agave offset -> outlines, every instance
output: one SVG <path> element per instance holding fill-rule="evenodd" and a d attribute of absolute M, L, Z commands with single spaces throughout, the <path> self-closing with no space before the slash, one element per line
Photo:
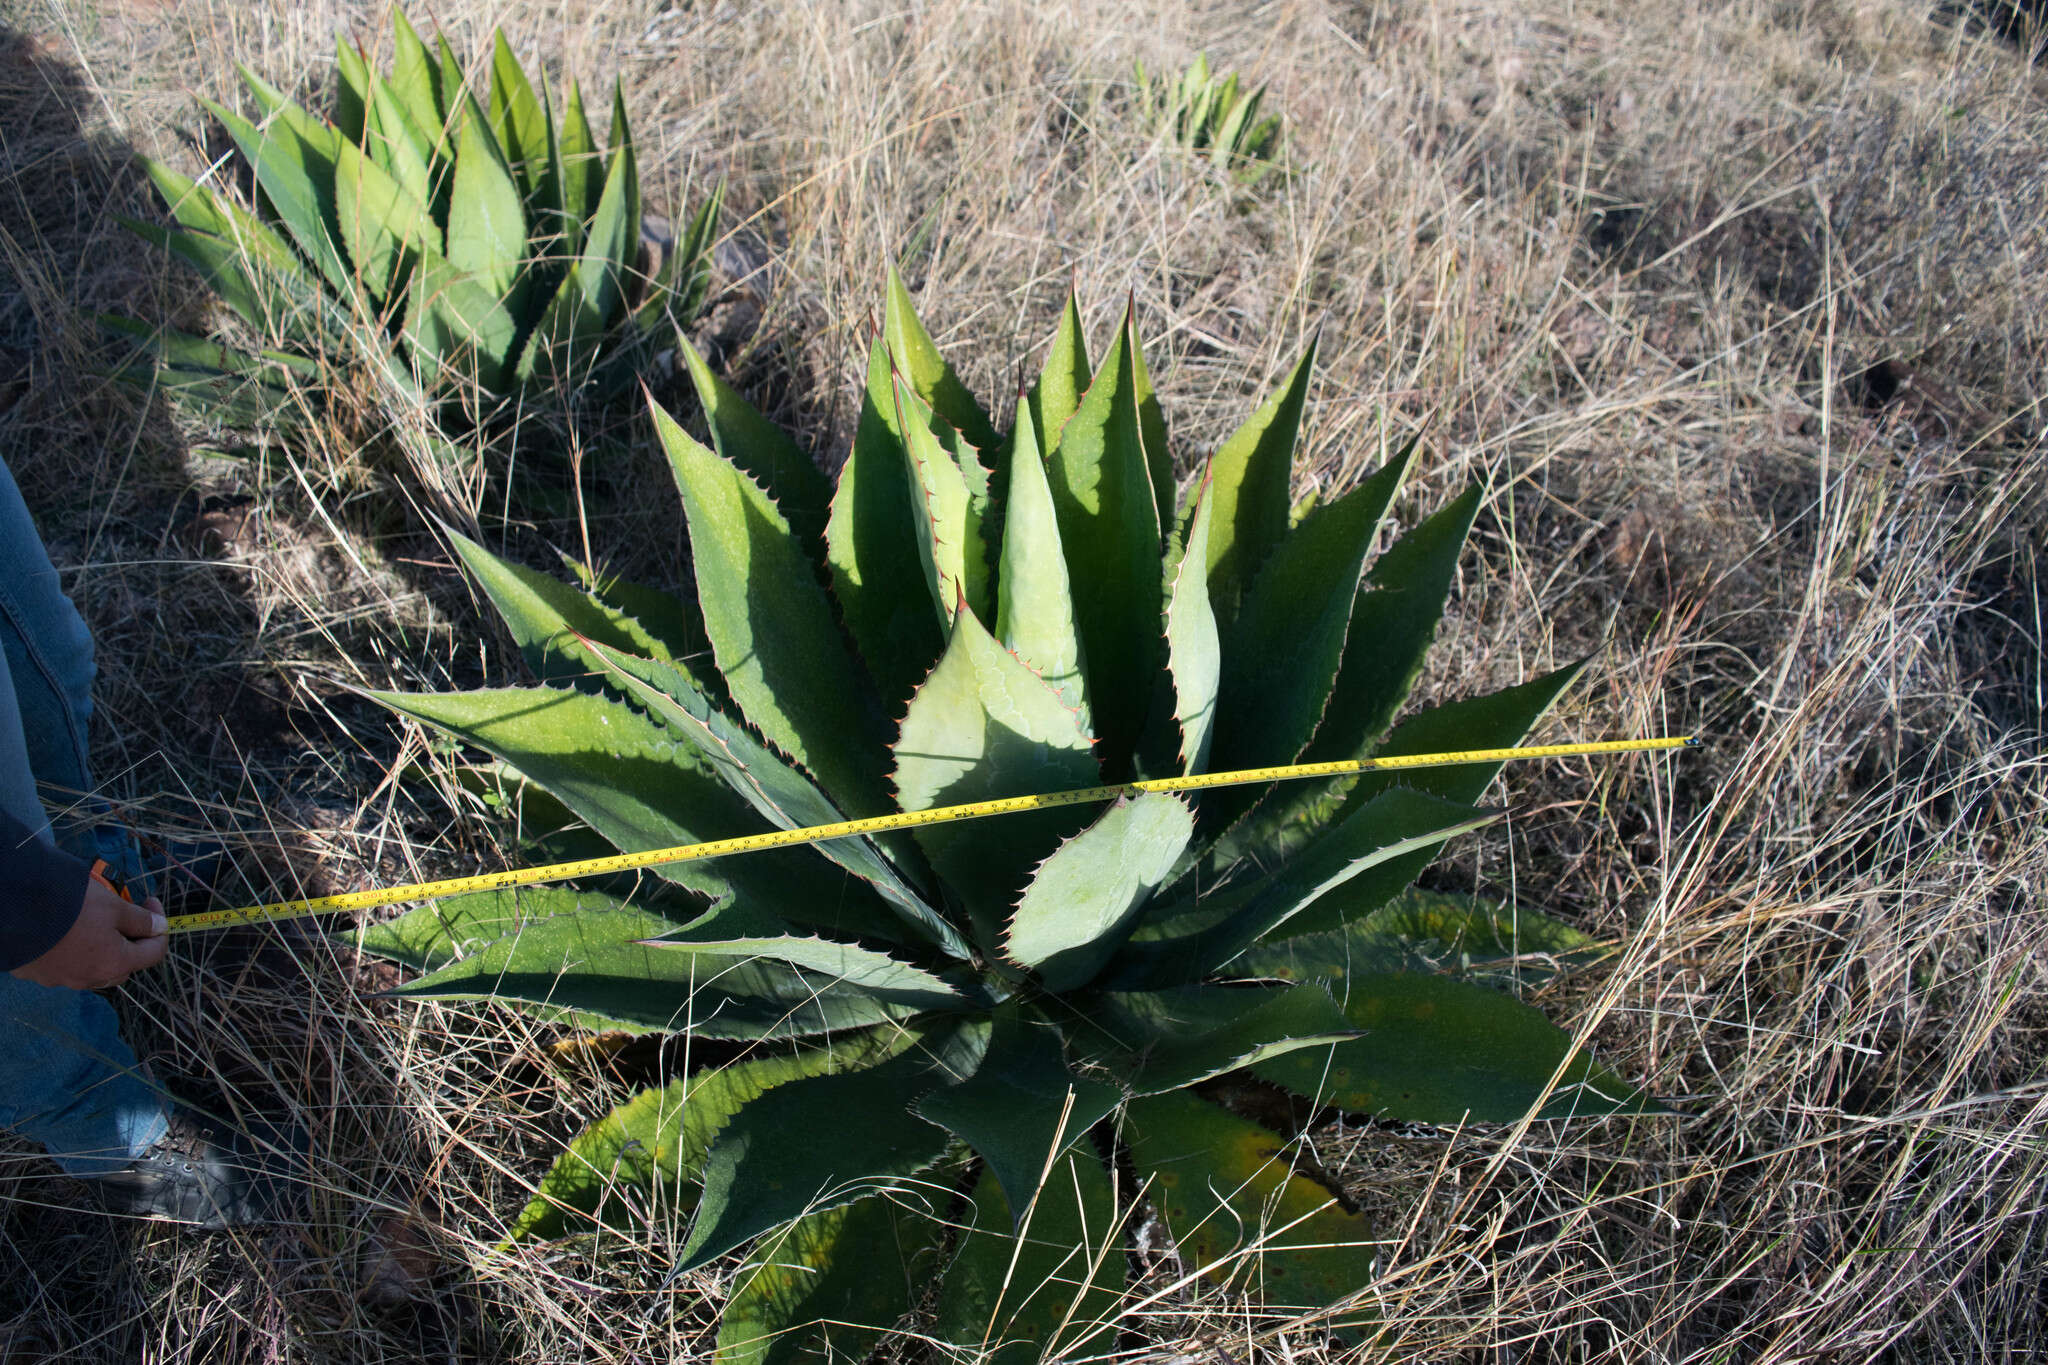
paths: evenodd
<path fill-rule="evenodd" d="M 1281 123 L 1279 115 L 1260 116 L 1267 88 L 1241 90 L 1237 72 L 1222 77 L 1212 72 L 1206 52 L 1199 54 L 1176 82 L 1150 76 L 1141 61 L 1134 64 L 1136 101 L 1140 116 L 1163 138 L 1189 151 L 1207 157 L 1247 186 L 1274 169 L 1280 153 Z"/>
<path fill-rule="evenodd" d="M 473 91 L 444 37 L 430 48 L 401 11 L 394 11 L 394 57 L 387 75 L 345 38 L 337 44 L 334 118 L 320 119 L 245 67 L 240 72 L 259 114 L 254 121 L 211 100 L 200 102 L 231 138 L 255 182 L 255 210 L 156 161 L 145 164 L 177 226 L 124 220 L 130 229 L 191 265 L 269 349 L 248 351 L 107 319 L 157 348 L 160 380 L 174 393 L 245 425 L 289 413 L 291 392 L 336 359 L 380 375 L 409 395 L 458 398 L 474 415 L 507 398 L 551 386 L 620 390 L 650 354 L 699 309 L 709 280 L 709 245 L 721 195 L 709 196 L 677 243 L 664 242 L 643 213 L 638 167 L 622 96 L 613 89 L 608 138 L 597 143 L 579 87 L 572 81 L 560 103 L 531 83 L 500 32 L 495 33 L 488 96 Z"/>
<path fill-rule="evenodd" d="M 1475 902 L 1408 887 L 1446 840 L 1493 818 L 1476 807 L 1494 766 L 1125 799 L 669 867 L 653 892 L 560 888 L 447 900 L 362 934 L 364 947 L 423 969 L 406 997 L 491 997 L 582 1027 L 683 1033 L 745 1045 L 734 1059 L 648 1087 L 573 1139 L 511 1228 L 514 1239 L 691 1212 L 679 1271 L 749 1248 L 723 1311 L 720 1358 L 781 1361 L 818 1344 L 857 1358 L 939 1278 L 932 1337 L 1020 1361 L 1111 1349 L 1126 1298 L 1126 1227 L 1141 1202 L 1161 1216 L 1188 1272 L 1269 1312 L 1341 1305 L 1373 1276 L 1374 1228 L 1292 1160 L 1292 1137 L 1225 1101 L 1247 1085 L 1342 1110 L 1437 1122 L 1648 1112 L 1654 1105 L 1511 995 L 1437 966 L 1584 948 L 1572 931 L 1525 911 L 1514 929 Z M 1433 636 L 1480 493 L 1473 488 L 1372 556 L 1413 451 L 1292 521 L 1290 478 L 1312 353 L 1177 495 L 1165 430 L 1128 310 L 1097 365 L 1071 299 L 1042 371 L 1002 432 L 937 350 L 892 271 L 855 442 L 835 487 L 800 449 L 690 356 L 712 445 L 655 412 L 681 497 L 696 594 L 678 598 L 584 572 L 572 585 L 459 541 L 460 554 L 541 677 L 539 685 L 379 698 L 542 789 L 619 850 L 634 850 L 1146 776 L 1517 743 L 1578 669 L 1395 720 Z"/>

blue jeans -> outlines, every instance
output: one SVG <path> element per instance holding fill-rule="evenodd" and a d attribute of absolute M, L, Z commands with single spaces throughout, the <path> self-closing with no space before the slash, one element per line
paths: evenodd
<path fill-rule="evenodd" d="M 87 744 L 94 666 L 92 641 L 84 623 L 64 593 L 12 477 L 0 462 L 0 809 L 41 832 L 40 837 L 85 858 L 101 857 L 128 876 L 141 871 L 132 839 L 108 821 L 93 829 Z M 42 1143 L 67 1171 L 85 1177 L 118 1169 L 165 1135 L 167 1119 L 164 1101 L 142 1073 L 108 1002 L 95 993 L 41 986 L 0 971 L 0 1126 Z M 61 813 L 52 826 L 38 797 L 37 780 L 50 786 Z"/>

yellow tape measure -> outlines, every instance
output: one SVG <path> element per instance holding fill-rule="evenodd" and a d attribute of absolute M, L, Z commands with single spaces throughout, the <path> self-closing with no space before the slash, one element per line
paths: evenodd
<path fill-rule="evenodd" d="M 763 833 L 708 842 L 306 899 L 176 916 L 168 921 L 170 933 L 266 922 L 571 879 L 1025 811 L 1111 800 L 1142 793 L 1171 793 L 1253 783 L 1351 775 L 1368 772 L 1541 758 L 1668 750 L 1700 745 L 1693 735 L 1662 738 L 1461 751 L 1269 767 L 1143 781 L 984 801 Z"/>

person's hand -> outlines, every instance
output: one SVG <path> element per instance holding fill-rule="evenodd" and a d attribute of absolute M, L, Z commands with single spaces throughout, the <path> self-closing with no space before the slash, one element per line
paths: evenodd
<path fill-rule="evenodd" d="M 89 879 L 79 915 L 69 932 L 41 957 L 12 970 L 12 975 L 41 985 L 86 990 L 115 986 L 135 972 L 154 966 L 164 958 L 168 946 L 167 923 L 159 900 L 152 898 L 140 905 L 130 903 L 98 880 Z"/>

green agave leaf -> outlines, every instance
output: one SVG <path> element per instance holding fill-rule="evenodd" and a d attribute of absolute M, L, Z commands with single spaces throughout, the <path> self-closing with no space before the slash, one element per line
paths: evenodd
<path fill-rule="evenodd" d="M 343 240 L 353 261 L 362 290 L 379 310 L 396 300 L 398 289 L 410 264 L 415 243 L 436 249 L 441 237 L 424 207 L 392 177 L 350 142 L 343 141 L 338 144 L 335 172 L 336 210 Z"/>
<path fill-rule="evenodd" d="M 910 1111 L 927 1091 L 971 1073 L 987 1043 L 987 1024 L 944 1024 L 921 1035 L 915 1048 L 869 1069 L 793 1081 L 770 1090 L 737 1111 L 717 1133 L 706 1159 L 698 1214 L 676 1261 L 676 1274 L 685 1273 L 798 1216 L 823 1212 L 898 1185 L 942 1159 L 947 1134 Z"/>
<path fill-rule="evenodd" d="M 438 102 L 445 119 L 451 142 L 459 142 L 461 126 L 474 112 L 472 103 L 468 97 L 461 61 L 452 50 L 444 33 L 436 32 L 434 74 Z"/>
<path fill-rule="evenodd" d="M 364 140 L 368 109 L 369 68 L 363 54 L 345 38 L 338 37 L 336 43 L 336 89 L 334 124 L 344 139 L 360 146 Z"/>
<path fill-rule="evenodd" d="M 995 641 L 970 610 L 959 611 L 946 652 L 910 703 L 895 746 L 898 803 L 906 811 L 1084 786 L 1097 780 L 1089 738 L 1057 692 Z M 961 894 L 973 921 L 977 943 L 992 952 L 1000 940 L 1002 925 L 1032 866 L 1083 821 L 1072 808 L 1006 815 L 1000 841 L 970 822 L 936 825 L 914 832 L 943 880 Z"/>
<path fill-rule="evenodd" d="M 1376 753 L 1386 756 L 1440 752 L 1458 749 L 1511 747 L 1519 742 L 1585 667 L 1582 662 L 1498 693 L 1452 703 L 1416 714 L 1396 728 Z M 1473 764 L 1362 775 L 1332 812 L 1272 833 L 1266 844 L 1268 856 L 1285 857 L 1391 791 L 1408 790 L 1455 802 L 1477 801 L 1501 769 L 1501 764 Z M 1338 928 L 1348 915 L 1362 914 L 1392 899 L 1436 857 L 1442 842 L 1426 843 L 1370 869 L 1343 902 L 1309 906 L 1285 924 L 1286 937 Z"/>
<path fill-rule="evenodd" d="M 718 454 L 760 484 L 799 537 L 808 556 L 822 559 L 826 523 L 831 511 L 832 484 L 800 447 L 713 372 L 685 335 L 678 329 L 677 342 Z"/>
<path fill-rule="evenodd" d="M 883 331 L 889 357 L 910 382 L 915 393 L 978 450 L 994 451 L 1001 441 L 980 404 L 942 356 L 918 316 L 898 273 L 892 264 L 888 272 Z"/>
<path fill-rule="evenodd" d="M 1284 384 L 1216 452 L 1209 465 L 1215 520 L 1207 550 L 1210 596 L 1220 623 L 1234 623 L 1241 603 L 1265 562 L 1288 535 L 1294 452 L 1319 340 L 1313 338 Z"/>
<path fill-rule="evenodd" d="M 1087 727 L 1089 715 L 1084 684 L 1081 643 L 1074 615 L 1071 587 L 1030 405 L 1020 406 L 1012 433 L 1007 500 L 1001 527 L 1002 540 L 997 581 L 997 634 L 1003 645 L 1059 692 L 1063 701 L 1076 711 L 1081 726 Z"/>
<path fill-rule="evenodd" d="M 1364 757 L 1383 736 L 1423 667 L 1454 580 L 1459 554 L 1481 502 L 1482 490 L 1476 485 L 1402 537 L 1374 564 L 1355 603 L 1343 657 L 1323 723 L 1303 757 L 1308 762 Z"/>
<path fill-rule="evenodd" d="M 717 708 L 671 664 L 618 655 L 592 642 L 588 650 L 622 690 L 695 744 L 714 770 L 770 823 L 783 830 L 841 823 L 847 818 L 801 773 Z M 924 942 L 936 944 L 956 958 L 966 959 L 972 952 L 958 933 L 907 884 L 867 837 L 825 840 L 814 846 L 827 858 L 868 883 L 896 910 L 903 924 Z M 895 924 L 865 931 L 892 940 L 901 938 Z"/>
<path fill-rule="evenodd" d="M 1178 1245 L 1186 1268 L 1247 1292 L 1271 1311 L 1321 1309 L 1360 1291 L 1374 1279 L 1375 1249 L 1373 1230 L 1365 1219 L 1342 1209 L 1323 1187 L 1292 1171 L 1282 1153 L 1287 1143 L 1266 1129 L 1185 1092 L 1172 1092 L 1132 1101 L 1123 1126 L 1136 1171 Z M 1355 1309 L 1334 1322 L 1338 1325 L 1360 1321 Z"/>
<path fill-rule="evenodd" d="M 722 1315 L 713 1365 L 781 1365 L 806 1359 L 859 1360 L 866 1357 L 882 1334 L 908 1313 L 929 1275 L 947 1227 L 938 1210 L 904 1208 L 905 1194 L 893 1192 L 803 1217 L 763 1242 L 739 1273 Z"/>
<path fill-rule="evenodd" d="M 1172 795 L 1145 793 L 1133 798 L 1120 798 L 1090 826 L 1063 844 L 1037 868 L 1011 919 L 1003 949 L 1009 960 L 1036 972 L 1046 990 L 1062 994 L 1088 983 L 1122 944 L 1136 916 L 1177 863 L 1194 832 L 1193 815 L 1185 803 Z"/>
<path fill-rule="evenodd" d="M 662 590 L 592 571 L 580 561 L 565 556 L 564 561 L 588 592 L 647 637 L 647 646 L 632 651 L 651 658 L 674 660 L 690 671 L 692 679 L 720 706 L 726 703 L 723 680 L 709 663 L 709 643 L 696 602 Z"/>
<path fill-rule="evenodd" d="M 1338 500 L 1315 507 L 1267 559 L 1234 622 L 1225 630 L 1213 760 L 1219 768 L 1232 769 L 1291 763 L 1304 749 L 1323 717 L 1339 667 L 1364 565 L 1386 510 L 1407 469 L 1398 463 L 1387 467 Z M 1238 788 L 1216 793 L 1224 799 L 1206 804 L 1205 815 L 1219 821 L 1251 804 L 1256 789 Z"/>
<path fill-rule="evenodd" d="M 524 194 L 535 193 L 546 167 L 550 143 L 547 117 L 525 73 L 499 29 L 493 34 L 492 83 L 490 97 L 490 127 L 498 144 L 503 148 L 506 161 L 518 174 Z"/>
<path fill-rule="evenodd" d="M 451 267 L 474 278 L 516 318 L 522 310 L 519 300 L 511 296 L 524 277 L 521 267 L 526 254 L 527 229 L 520 188 L 482 112 L 467 95 L 463 96 L 468 112 L 458 135 L 453 187 L 447 223 L 446 256 Z"/>
<path fill-rule="evenodd" d="M 623 1228 L 646 1226 L 646 1211 L 627 1207 L 637 1196 L 646 1195 L 669 1209 L 688 1210 L 696 1201 L 704 1159 L 713 1137 L 737 1111 L 771 1088 L 792 1081 L 879 1062 L 908 1045 L 909 1036 L 889 1027 L 869 1034 L 839 1035 L 828 1045 L 793 1053 L 752 1056 L 641 1092 L 580 1133 L 544 1176 L 535 1195 L 510 1228 L 509 1240 L 558 1237 L 592 1220 Z"/>
<path fill-rule="evenodd" d="M 555 186 L 563 252 L 573 256 L 582 251 L 587 220 L 605 185 L 606 167 L 589 125 L 578 84 L 570 83 L 559 139 L 555 143 L 550 168 L 551 183 Z"/>
<path fill-rule="evenodd" d="M 1113 1348 L 1127 1267 L 1114 1188 L 1100 1159 L 1085 1150 L 1062 1159 L 1050 1171 L 1023 1224 L 989 1168 L 971 1190 L 967 1228 L 940 1284 L 933 1335 L 991 1365 L 1031 1365 L 1039 1360 L 1080 1358 L 1107 1353 Z"/>
<path fill-rule="evenodd" d="M 1468 975 L 1505 984 L 1536 983 L 1552 975 L 1557 965 L 1576 966 L 1593 959 L 1601 945 L 1575 929 L 1538 912 L 1462 894 L 1445 893 L 1410 886 L 1384 904 L 1358 909 L 1341 928 L 1254 945 L 1232 967 L 1246 974 L 1292 981 L 1339 980 L 1354 972 L 1435 972 Z M 1342 903 L 1360 885 L 1357 880 L 1333 891 L 1328 898 Z"/>
<path fill-rule="evenodd" d="M 390 84 L 395 94 L 403 101 L 412 120 L 422 129 L 440 130 L 444 125 L 446 116 L 440 100 L 439 66 L 402 10 L 393 9 L 394 53 Z"/>
<path fill-rule="evenodd" d="M 1285 863 L 1258 873 L 1240 893 L 1178 901 L 1161 907 L 1140 938 L 1127 945 L 1111 975 L 1122 985 L 1161 988 L 1204 979 L 1254 944 L 1303 915 L 1332 890 L 1376 867 L 1423 849 L 1433 851 L 1450 837 L 1490 822 L 1498 816 L 1402 787 L 1384 790 Z M 1399 885 L 1413 879 L 1412 869 Z"/>
<path fill-rule="evenodd" d="M 1137 409 L 1140 441 L 1147 469 L 1153 485 L 1155 517 L 1163 532 L 1170 529 L 1171 510 L 1175 507 L 1175 481 L 1163 412 L 1156 398 L 1144 361 L 1133 306 L 1127 306 L 1124 322 L 1132 371 L 1132 387 Z"/>
<path fill-rule="evenodd" d="M 887 998 L 858 983 L 799 968 L 788 960 L 793 948 L 776 957 L 725 944 L 685 945 L 649 941 L 675 927 L 672 921 L 644 910 L 587 911 L 526 923 L 512 935 L 393 990 L 394 996 L 500 1000 L 541 1006 L 547 1018 L 562 1018 L 584 1028 L 629 1027 L 725 1039 L 789 1039 L 901 1020 L 916 1014 L 921 1006 Z"/>
<path fill-rule="evenodd" d="M 254 171 L 256 180 L 294 242 L 331 286 L 347 298 L 354 290 L 350 269 L 339 244 L 333 188 L 337 135 L 303 119 L 315 132 L 309 142 L 295 122 L 282 117 L 283 97 L 245 70 L 244 77 L 253 90 L 269 91 L 280 103 L 280 116 L 261 132 L 225 106 L 200 100 L 226 130 Z"/>
<path fill-rule="evenodd" d="M 144 158 L 144 169 L 177 221 L 191 232 L 165 236 L 190 241 L 217 239 L 224 256 L 186 257 L 239 315 L 259 327 L 274 320 L 289 320 L 292 314 L 320 297 L 317 283 L 309 279 L 288 245 L 266 224 L 231 201 L 156 161 Z M 169 240 L 163 244 L 176 252 L 180 248 Z"/>
<path fill-rule="evenodd" d="M 441 694 L 369 694 L 376 701 L 508 761 L 624 852 L 665 848 L 759 832 L 763 823 L 700 761 L 692 747 L 623 702 L 579 692 L 542 687 Z M 672 863 L 653 869 L 656 875 L 716 900 L 736 895 L 743 904 L 771 906 L 783 919 L 835 929 L 843 917 L 864 927 L 876 917 L 865 890 L 804 850 L 782 850 L 711 862 Z"/>
<path fill-rule="evenodd" d="M 432 386 L 444 381 L 471 380 L 488 392 L 503 392 L 508 381 L 507 363 L 520 334 L 516 321 L 492 291 L 460 271 L 438 253 L 423 247 L 413 274 L 404 327 L 422 383 Z"/>
<path fill-rule="evenodd" d="M 912 482 L 913 525 L 927 585 L 940 617 L 950 629 L 955 611 L 961 604 L 983 612 L 989 596 L 987 547 L 983 538 L 981 511 L 974 504 L 968 479 L 955 455 L 932 429 L 935 414 L 923 410 L 915 395 L 906 392 L 900 374 L 895 379 L 893 396 L 897 409 L 897 430 L 902 433 Z M 977 467 L 985 503 L 986 473 Z M 974 462 L 973 451 L 967 450 L 964 459 Z"/>
<path fill-rule="evenodd" d="M 1107 992 L 1086 1006 L 1084 1040 L 1093 1061 L 1108 1068 L 1141 1096 L 1180 1090 L 1272 1057 L 1353 1038 L 1359 1033 L 1320 984 L 1283 987 L 1198 987 L 1162 992 Z"/>
<path fill-rule="evenodd" d="M 440 225 L 433 217 L 432 207 L 437 201 L 437 187 L 428 163 L 434 152 L 433 139 L 414 120 L 406 105 L 374 71 L 369 73 L 370 119 L 362 146 L 369 157 L 390 174 L 426 210 L 432 234 L 427 240 L 435 249 L 446 251 Z"/>
<path fill-rule="evenodd" d="M 630 913 L 648 915 L 647 923 L 673 927 L 666 919 L 632 907 L 618 897 L 574 886 L 542 886 L 478 892 L 426 903 L 391 921 L 359 927 L 352 935 L 357 950 L 395 961 L 420 972 L 430 972 L 513 934 L 530 924 L 585 912 L 616 917 Z"/>
<path fill-rule="evenodd" d="M 1207 770 L 1221 676 L 1221 650 L 1217 620 L 1211 604 L 1208 575 L 1203 571 L 1214 520 L 1213 475 L 1206 475 L 1192 502 L 1192 513 L 1180 558 L 1170 577 L 1166 613 L 1167 662 L 1173 689 L 1173 718 L 1177 727 L 1179 770 L 1185 775 Z"/>
<path fill-rule="evenodd" d="M 949 1130 L 976 1150 L 1021 1214 L 1038 1195 L 1055 1158 L 1078 1144 L 1085 1147 L 1088 1132 L 1123 1101 L 1123 1091 L 1094 1077 L 1074 1073 L 1066 1063 L 1058 1030 L 1008 1003 L 994 1010 L 988 1051 L 975 1073 L 960 1083 L 931 1091 L 916 1106 L 920 1116 Z"/>
<path fill-rule="evenodd" d="M 290 371 L 306 362 L 300 357 L 269 352 L 258 356 L 243 355 L 210 341 L 181 333 L 159 331 L 135 320 L 96 314 L 95 321 L 136 341 L 148 354 L 121 362 L 113 371 L 114 377 L 139 388 L 160 390 L 172 401 L 205 418 L 239 427 L 266 427 L 289 431 L 301 419 L 302 397 L 289 382 Z"/>
<path fill-rule="evenodd" d="M 1140 733 L 1162 644 L 1161 531 L 1152 478 L 1143 446 L 1131 325 L 1127 317 L 1115 344 L 1047 460 L 1047 474 L 1070 576 L 1093 717 L 1104 747 L 1103 768 L 1115 779 L 1127 770 Z"/>
<path fill-rule="evenodd" d="M 841 470 L 826 531 L 827 555 L 835 601 L 890 714 L 901 709 L 943 650 L 946 637 L 930 610 L 913 522 L 912 484 L 902 443 L 896 432 L 893 384 L 886 345 L 878 338 L 871 347 L 866 390 L 853 447 Z"/>
<path fill-rule="evenodd" d="M 1332 982 L 1347 1015 L 1365 1034 L 1358 1040 L 1272 1059 L 1252 1068 L 1259 1077 L 1322 1103 L 1396 1119 L 1441 1124 L 1518 1121 L 1543 1101 L 1535 1116 L 1542 1119 L 1670 1112 L 1572 1046 L 1571 1037 L 1535 1008 L 1485 986 L 1429 974 L 1356 974 Z M 1544 1101 L 1545 1086 L 1563 1068 L 1558 1088 Z"/>
<path fill-rule="evenodd" d="M 674 658 L 665 643 L 620 609 L 539 571 L 504 560 L 451 529 L 445 533 L 467 572 L 483 589 L 505 622 L 528 664 L 544 682 L 570 682 L 586 680 L 606 663 L 588 647 L 591 643 L 664 661 Z"/>
<path fill-rule="evenodd" d="M 833 990 L 848 989 L 887 1004 L 936 1011 L 958 1011 L 974 1005 L 974 999 L 943 978 L 871 948 L 816 937 L 782 936 L 680 941 L 656 937 L 646 947 L 702 956 L 717 955 L 743 960 L 756 959 L 786 963 L 830 980 Z"/>
<path fill-rule="evenodd" d="M 689 436 L 656 404 L 655 421 L 683 498 L 698 594 L 717 662 L 735 701 L 764 737 L 817 777 L 841 807 L 857 817 L 889 810 L 875 719 L 823 593 L 795 535 L 758 484 Z"/>
<path fill-rule="evenodd" d="M 609 327 L 624 310 L 625 273 L 631 268 L 638 252 L 641 220 L 640 194 L 634 148 L 624 132 L 622 111 L 615 113 L 615 144 L 602 189 L 581 244 L 581 258 L 573 270 L 584 295 L 588 315 L 596 319 L 598 327 Z"/>
<path fill-rule="evenodd" d="M 1087 356 L 1085 338 L 1076 298 L 1070 287 L 1060 321 L 1039 376 L 1024 405 L 1041 448 L 1057 446 L 1064 425 L 1078 407 L 1083 393 L 1088 389 L 1092 372 Z M 1020 409 L 1019 425 L 1024 416 Z"/>
<path fill-rule="evenodd" d="M 693 318 L 702 310 L 711 282 L 713 260 L 712 251 L 726 188 L 726 182 L 721 180 L 697 211 L 670 259 L 674 265 L 673 283 L 670 290 L 674 301 L 674 318 L 680 322 Z M 656 318 L 650 316 L 642 320 L 647 330 L 653 331 Z"/>

